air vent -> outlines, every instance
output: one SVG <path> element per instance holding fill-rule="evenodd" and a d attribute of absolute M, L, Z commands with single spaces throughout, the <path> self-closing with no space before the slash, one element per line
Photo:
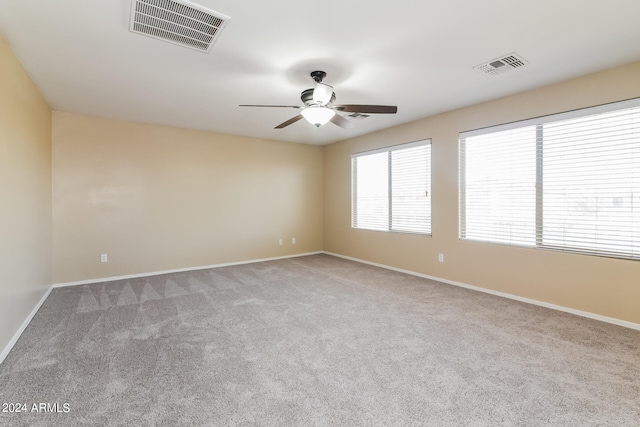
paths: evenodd
<path fill-rule="evenodd" d="M 183 0 L 179 1 L 171 0 L 132 0 L 130 31 L 148 36 L 178 45 L 204 52 L 209 52 L 213 44 L 230 18 L 224 15 Z"/>
<path fill-rule="evenodd" d="M 501 74 L 524 66 L 529 63 L 516 53 L 515 52 L 474 67 L 473 68 L 484 74 L 493 76 Z"/>

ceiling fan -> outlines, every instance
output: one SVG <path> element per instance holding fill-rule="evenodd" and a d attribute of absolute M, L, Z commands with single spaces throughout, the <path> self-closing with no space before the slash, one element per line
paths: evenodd
<path fill-rule="evenodd" d="M 290 125 L 304 118 L 311 123 L 318 127 L 330 121 L 339 126 L 346 129 L 352 127 L 352 123 L 335 112 L 341 112 L 371 114 L 395 114 L 397 111 L 397 106 L 382 105 L 361 105 L 355 104 L 333 105 L 336 98 L 333 87 L 321 82 L 326 76 L 325 71 L 314 71 L 309 74 L 316 83 L 315 87 L 304 90 L 301 94 L 301 100 L 305 106 L 269 105 L 240 105 L 240 107 L 270 107 L 303 109 L 298 115 L 276 126 L 275 129 L 281 129 Z"/>

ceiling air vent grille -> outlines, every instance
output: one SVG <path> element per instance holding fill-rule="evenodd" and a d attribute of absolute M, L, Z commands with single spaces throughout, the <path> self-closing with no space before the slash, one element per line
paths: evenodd
<path fill-rule="evenodd" d="M 229 19 L 229 17 L 183 0 L 178 1 L 172 0 L 132 0 L 130 31 L 148 36 L 189 48 L 205 52 L 209 52 L 213 44 L 217 39 Z"/>
<path fill-rule="evenodd" d="M 501 74 L 524 66 L 529 63 L 516 53 L 511 53 L 504 56 L 474 67 L 473 68 L 484 74 L 493 76 Z"/>

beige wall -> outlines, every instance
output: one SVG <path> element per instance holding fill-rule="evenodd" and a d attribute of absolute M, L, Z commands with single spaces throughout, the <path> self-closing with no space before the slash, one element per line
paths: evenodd
<path fill-rule="evenodd" d="M 0 352 L 6 346 L 44 294 L 51 281 L 51 112 L 47 104 L 2 37 L 0 37 Z"/>
<path fill-rule="evenodd" d="M 640 324 L 640 262 L 560 253 L 463 241 L 458 240 L 458 132 L 640 96 L 640 62 L 632 64 L 435 116 L 361 137 L 326 146 L 324 152 L 324 247 L 327 251 L 485 288 Z M 432 138 L 433 172 L 432 237 L 423 237 L 350 229 L 350 153 L 417 140 Z M 445 263 L 437 263 L 438 253 L 444 253 Z"/>
<path fill-rule="evenodd" d="M 322 147 L 263 140 L 54 112 L 53 119 L 53 281 L 59 283 L 289 255 L 322 250 Z M 108 263 L 100 263 L 101 253 L 108 254 Z M 292 236 L 298 240 L 295 245 L 291 243 Z M 277 243 L 281 237 L 284 241 L 282 247 Z"/>

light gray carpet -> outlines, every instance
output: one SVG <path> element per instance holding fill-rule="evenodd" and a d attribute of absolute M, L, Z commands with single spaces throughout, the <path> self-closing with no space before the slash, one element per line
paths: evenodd
<path fill-rule="evenodd" d="M 487 425 L 639 426 L 640 414 L 640 332 L 325 255 L 290 259 L 57 289 L 53 291 L 0 368 L 0 403 L 38 403 L 69 403 L 69 413 L 0 413 L 0 425 L 150 425 L 349 425 Z"/>

